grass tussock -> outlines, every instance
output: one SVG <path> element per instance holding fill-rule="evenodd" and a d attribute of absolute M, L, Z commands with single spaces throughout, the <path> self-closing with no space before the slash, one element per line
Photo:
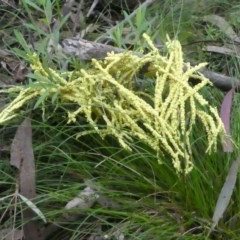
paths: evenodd
<path fill-rule="evenodd" d="M 239 96 L 235 93 L 231 115 L 231 136 L 234 143 L 234 153 L 223 153 L 218 133 L 223 134 L 223 126 L 218 113 L 223 99 L 224 93 L 210 85 L 208 80 L 196 72 L 202 67 L 201 62 L 207 62 L 210 69 L 229 75 L 239 76 L 239 65 L 237 56 L 202 51 L 207 43 L 227 43 L 230 36 L 215 23 L 202 20 L 202 15 L 216 14 L 224 18 L 238 34 L 238 20 L 235 14 L 239 4 L 235 1 L 179 1 L 159 1 L 141 8 L 124 3 L 120 5 L 101 0 L 95 7 L 88 3 L 79 3 L 71 7 L 60 1 L 24 1 L 20 3 L 2 4 L 0 8 L 2 15 L 2 25 L 0 45 L 1 75 L 8 83 L 2 83 L 0 119 L 1 123 L 0 200 L 0 237 L 18 233 L 30 234 L 25 230 L 29 221 L 39 228 L 41 239 L 91 239 L 98 238 L 112 239 L 239 239 L 239 177 L 237 179 L 232 197 L 217 227 L 209 234 L 212 223 L 212 218 L 218 197 L 232 163 L 238 154 L 239 138 L 238 110 Z M 10 161 L 13 150 L 11 145 L 17 130 L 26 116 L 31 119 L 32 137 L 32 146 L 35 168 L 29 170 L 35 172 L 36 196 L 28 201 L 20 196 L 23 190 L 21 168 L 13 168 Z M 125 53 L 109 54 L 104 60 L 84 61 L 59 53 L 58 43 L 77 34 L 88 40 L 96 40 L 127 49 Z M 30 221 L 25 214 L 29 209 L 35 212 Z M 29 136 L 23 135 L 20 146 L 29 141 Z M 194 67 L 187 63 L 187 71 L 183 71 L 183 65 L 190 61 Z M 195 85 L 188 81 L 192 78 L 200 81 Z M 147 85 L 138 85 L 142 81 L 150 81 Z M 142 38 L 144 32 L 152 39 Z M 215 151 L 206 153 L 213 146 Z M 173 41 L 168 41 L 167 34 Z"/>

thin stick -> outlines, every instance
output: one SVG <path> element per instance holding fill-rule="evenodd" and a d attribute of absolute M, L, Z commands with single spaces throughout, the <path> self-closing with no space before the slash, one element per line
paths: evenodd
<path fill-rule="evenodd" d="M 100 38 L 104 37 L 109 36 L 109 34 L 115 30 L 119 25 L 123 25 L 136 15 L 137 11 L 142 8 L 146 7 L 146 8 L 155 2 L 157 0 L 146 0 L 144 3 L 140 4 L 138 8 L 137 8 L 129 15 L 116 25 L 112 27 L 112 28 L 105 32 L 107 33 L 103 34 L 102 34 Z"/>

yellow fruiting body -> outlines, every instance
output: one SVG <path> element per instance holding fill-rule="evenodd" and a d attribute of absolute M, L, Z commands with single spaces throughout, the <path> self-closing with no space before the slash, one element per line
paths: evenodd
<path fill-rule="evenodd" d="M 37 81 L 28 86 L 12 88 L 8 91 L 20 92 L 18 96 L 0 113 L 0 120 L 1 124 L 15 117 L 19 109 L 28 101 L 39 98 L 42 94 L 46 94 L 46 98 L 50 98 L 57 93 L 59 98 L 62 102 L 71 102 L 76 103 L 78 107 L 77 111 L 67 113 L 68 123 L 76 121 L 78 115 L 84 116 L 93 130 L 78 133 L 78 137 L 93 132 L 100 134 L 103 138 L 107 135 L 112 135 L 116 137 L 122 147 L 131 150 L 131 143 L 134 138 L 138 138 L 156 151 L 157 156 L 161 155 L 163 151 L 168 153 L 172 159 L 173 165 L 177 172 L 189 173 L 193 168 L 190 135 L 197 118 L 201 121 L 206 132 L 209 146 L 206 151 L 216 150 L 218 136 L 224 134 L 224 128 L 216 108 L 210 105 L 198 91 L 211 82 L 197 71 L 206 65 L 205 62 L 194 67 L 184 63 L 182 49 L 180 44 L 177 40 L 167 42 L 168 53 L 165 57 L 161 55 L 148 36 L 143 34 L 151 50 L 146 54 L 140 57 L 128 52 L 115 54 L 110 52 L 104 60 L 93 60 L 90 69 L 78 69 L 73 72 L 60 72 L 50 68 L 46 70 L 35 53 L 29 56 L 33 73 L 39 76 Z M 149 66 L 147 75 L 155 80 L 155 90 L 150 102 L 146 102 L 133 88 L 133 79 L 147 63 Z M 192 87 L 188 82 L 191 77 L 199 79 L 199 84 Z M 105 129 L 98 127 L 98 117 L 105 121 Z"/>

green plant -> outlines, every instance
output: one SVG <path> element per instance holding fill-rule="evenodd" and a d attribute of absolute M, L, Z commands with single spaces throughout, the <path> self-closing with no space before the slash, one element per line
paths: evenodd
<path fill-rule="evenodd" d="M 34 97 L 30 104 L 22 105 L 16 113 L 17 118 L 8 122 L 1 130 L 1 159 L 0 169 L 2 176 L 0 183 L 0 198 L 5 199 L 0 206 L 1 219 L 0 230 L 5 228 L 4 223 L 13 223 L 16 218 L 14 227 L 21 229 L 24 224 L 20 216 L 23 209 L 20 204 L 14 205 L 7 196 L 11 196 L 15 191 L 17 178 L 15 172 L 9 165 L 9 146 L 20 119 L 27 115 L 31 117 L 33 128 L 33 140 L 37 179 L 36 183 L 37 197 L 32 200 L 43 213 L 48 222 L 55 222 L 59 227 L 48 239 L 84 239 L 95 236 L 114 238 L 145 239 L 239 239 L 239 178 L 230 204 L 222 220 L 211 236 L 207 237 L 215 205 L 232 160 L 236 158 L 236 153 L 223 154 L 218 143 L 216 152 L 205 154 L 208 144 L 208 136 L 197 119 L 190 136 L 191 149 L 194 166 L 189 175 L 177 174 L 172 165 L 172 155 L 161 152 L 157 158 L 155 151 L 146 143 L 133 136 L 133 142 L 127 142 L 131 148 L 131 153 L 123 148 L 113 136 L 106 135 L 104 139 L 98 134 L 92 133 L 76 138 L 78 133 L 90 130 L 91 126 L 81 114 L 76 116 L 76 122 L 67 124 L 67 111 L 73 112 L 79 108 L 77 103 L 62 101 L 60 93 L 48 90 L 56 86 L 55 72 L 65 79 L 69 67 L 75 71 L 80 68 L 86 70 L 83 64 L 76 59 L 63 59 L 47 49 L 52 38 L 55 45 L 67 34 L 72 35 L 68 17 L 63 19 L 61 15 L 62 1 L 55 1 L 23 1 L 9 14 L 5 15 L 4 24 L 0 33 L 4 32 L 12 41 L 4 37 L 2 49 L 10 49 L 16 56 L 28 61 L 34 50 L 41 61 L 42 68 L 50 78 L 34 72 L 28 75 L 29 84 L 16 87 L 9 97 L 12 101 L 20 92 L 32 88 L 39 90 L 39 95 Z M 214 13 L 224 15 L 235 11 L 236 1 L 177 1 L 156 1 L 154 5 L 138 11 L 133 17 L 129 18 L 130 13 L 123 15 L 113 12 L 107 18 L 123 19 L 124 24 L 115 24 L 120 28 L 111 32 L 114 21 L 100 22 L 101 28 L 91 36 L 95 41 L 95 37 L 112 38 L 115 44 L 136 50 L 145 50 L 149 47 L 146 41 L 139 38 L 144 30 L 156 44 L 162 46 L 167 34 L 173 39 L 179 39 L 183 45 L 184 58 L 188 61 L 189 54 L 198 63 L 207 59 L 210 63 L 210 67 L 238 74 L 238 62 L 236 58 L 232 59 L 202 52 L 202 46 L 208 37 L 204 29 L 205 25 L 194 16 L 200 17 L 204 14 Z M 68 210 L 63 207 L 83 189 L 89 180 L 106 199 L 107 206 L 98 203 L 85 211 L 77 208 Z M 219 108 L 224 94 L 208 85 L 201 88 L 201 95 L 214 106 Z M 232 124 L 233 138 L 237 148 L 239 143 L 238 105 L 239 97 L 236 93 L 234 101 Z M 150 96 L 154 94 L 155 85 L 151 83 L 146 92 L 137 95 L 153 106 Z M 99 119 L 95 124 L 101 131 L 105 123 L 101 118 L 103 107 L 98 105 L 101 111 L 92 116 L 93 120 Z M 60 219 L 63 214 L 73 215 L 77 213 L 79 218 L 72 222 L 66 219 Z M 149 68 L 150 76 L 136 76 L 152 81 L 154 68 Z M 61 24 L 54 28 L 54 19 L 60 19 Z M 104 89 L 96 84 L 96 88 L 101 94 Z M 25 36 L 12 32 L 16 28 Z M 221 35 L 216 28 L 213 37 Z M 0 12 L 8 11 L 1 6 Z M 90 24 L 85 18 L 84 24 Z M 190 115 L 185 115 L 188 122 Z M 190 111 L 189 104 L 185 110 Z M 15 206 L 15 214 L 11 214 Z M 107 67 L 100 61 L 101 66 Z M 1 63 L 5 61 L 1 57 Z M 96 104 L 92 109 L 96 110 Z M 38 215 L 40 225 L 42 223 Z M 200 52 L 198 56 L 196 49 Z"/>

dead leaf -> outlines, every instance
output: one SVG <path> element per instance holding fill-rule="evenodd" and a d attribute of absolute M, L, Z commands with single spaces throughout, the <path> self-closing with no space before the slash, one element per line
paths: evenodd
<path fill-rule="evenodd" d="M 65 207 L 65 209 L 69 209 L 76 208 L 84 210 L 92 207 L 99 197 L 99 196 L 95 190 L 89 187 L 85 187 L 81 192 L 79 192 L 78 196 L 74 198 L 67 203 Z M 77 218 L 77 215 L 74 215 L 64 214 L 64 217 L 68 220 L 72 221 Z"/>
<path fill-rule="evenodd" d="M 231 140 L 231 131 L 230 127 L 231 119 L 231 112 L 233 97 L 234 91 L 233 89 L 229 91 L 224 98 L 223 102 L 222 102 L 220 114 L 222 122 L 223 122 L 226 133 L 226 135 L 224 139 L 223 140 L 223 151 L 226 152 L 233 152 L 233 144 Z"/>
<path fill-rule="evenodd" d="M 219 195 L 216 205 L 212 220 L 213 222 L 210 230 L 208 234 L 209 235 L 214 229 L 218 223 L 221 218 L 222 218 L 225 211 L 230 201 L 235 185 L 237 177 L 239 165 L 240 165 L 240 155 L 232 164 L 230 169 L 229 170 L 228 175 L 224 184 Z"/>
<path fill-rule="evenodd" d="M 4 83 L 9 85 L 11 84 L 12 85 L 18 83 L 22 83 L 26 81 L 26 76 L 29 70 L 26 63 L 18 59 L 10 53 L 4 50 L 0 49 L 0 62 L 1 66 L 8 75 L 11 76 L 11 80 L 5 80 Z"/>
<path fill-rule="evenodd" d="M 233 41 L 236 42 L 240 43 L 240 39 L 231 26 L 223 17 L 217 15 L 211 14 L 213 15 L 207 15 L 203 17 L 203 21 L 208 22 L 209 22 L 214 25 L 218 27 L 223 33 L 225 33 L 228 38 Z"/>
<path fill-rule="evenodd" d="M 0 230 L 0 239 L 9 240 L 19 240 L 23 239 L 23 231 L 21 230 L 9 228 L 5 228 L 7 229 Z"/>
<path fill-rule="evenodd" d="M 19 190 L 20 194 L 27 198 L 31 200 L 36 197 L 35 182 L 35 167 L 33 150 L 32 145 L 32 129 L 30 119 L 26 118 L 23 122 L 18 128 L 12 143 L 11 148 L 11 159 L 10 163 L 14 166 L 19 170 L 18 180 Z M 35 220 L 31 220 L 36 216 L 32 209 L 29 208 L 23 211 L 23 222 L 25 223 L 23 227 L 24 232 L 25 240 L 40 240 L 41 238 L 39 234 L 37 224 Z"/>
<path fill-rule="evenodd" d="M 12 143 L 11 148 L 11 165 L 12 165 L 19 169 L 19 181 L 20 193 L 26 197 L 28 198 L 32 198 L 36 197 L 35 188 L 35 169 L 34 156 L 32 146 L 32 132 L 31 123 L 30 121 L 27 117 L 23 122 L 18 128 Z"/>

